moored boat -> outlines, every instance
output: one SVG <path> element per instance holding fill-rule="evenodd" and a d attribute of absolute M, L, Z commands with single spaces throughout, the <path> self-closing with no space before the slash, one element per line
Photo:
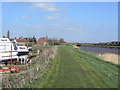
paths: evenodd
<path fill-rule="evenodd" d="M 17 55 L 19 56 L 24 55 L 28 55 L 29 51 L 27 47 L 28 46 L 22 46 L 20 45 L 14 40 L 13 44 L 18 53 Z"/>
<path fill-rule="evenodd" d="M 17 57 L 18 52 L 15 48 L 12 42 L 7 38 L 0 38 L 0 62 L 3 62 L 13 60 L 17 60 L 18 56 Z"/>

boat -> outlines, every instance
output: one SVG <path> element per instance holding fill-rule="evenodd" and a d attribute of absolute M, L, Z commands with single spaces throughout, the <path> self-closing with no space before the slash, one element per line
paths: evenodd
<path fill-rule="evenodd" d="M 14 39 L 13 44 L 18 53 L 17 55 L 20 56 L 24 55 L 28 55 L 29 51 L 27 47 L 28 46 L 23 46 L 19 45 Z"/>
<path fill-rule="evenodd" d="M 17 56 L 18 52 L 14 46 L 14 44 L 7 38 L 0 38 L 0 62 L 4 62 L 12 60 L 17 60 L 18 58 L 18 54 Z"/>

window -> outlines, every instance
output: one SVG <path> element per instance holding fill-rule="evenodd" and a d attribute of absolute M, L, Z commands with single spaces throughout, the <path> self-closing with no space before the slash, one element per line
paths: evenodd
<path fill-rule="evenodd" d="M 20 49 L 25 49 L 25 47 L 20 47 Z"/>
<path fill-rule="evenodd" d="M 6 48 L 6 46 L 5 45 L 1 45 L 0 48 L 0 50 L 5 50 Z"/>

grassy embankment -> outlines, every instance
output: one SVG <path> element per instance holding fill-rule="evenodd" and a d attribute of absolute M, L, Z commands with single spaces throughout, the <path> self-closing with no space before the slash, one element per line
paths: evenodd
<path fill-rule="evenodd" d="M 118 86 L 118 67 L 109 63 L 107 63 L 86 53 L 79 50 L 72 48 L 74 47 L 68 46 L 60 46 L 58 50 L 58 52 L 54 61 L 49 71 L 45 76 L 44 79 L 41 78 L 36 81 L 33 81 L 34 85 L 34 86 L 31 87 L 42 88 L 117 88 Z"/>

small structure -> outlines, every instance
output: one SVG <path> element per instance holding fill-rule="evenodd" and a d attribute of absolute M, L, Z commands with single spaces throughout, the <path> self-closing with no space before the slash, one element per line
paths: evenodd
<path fill-rule="evenodd" d="M 37 41 L 37 44 L 42 46 L 49 45 L 49 43 L 45 37 L 41 38 Z"/>
<path fill-rule="evenodd" d="M 23 45 L 24 46 L 28 44 L 29 42 L 29 41 L 23 38 L 19 38 L 21 39 L 15 39 L 15 40 L 19 45 Z"/>

